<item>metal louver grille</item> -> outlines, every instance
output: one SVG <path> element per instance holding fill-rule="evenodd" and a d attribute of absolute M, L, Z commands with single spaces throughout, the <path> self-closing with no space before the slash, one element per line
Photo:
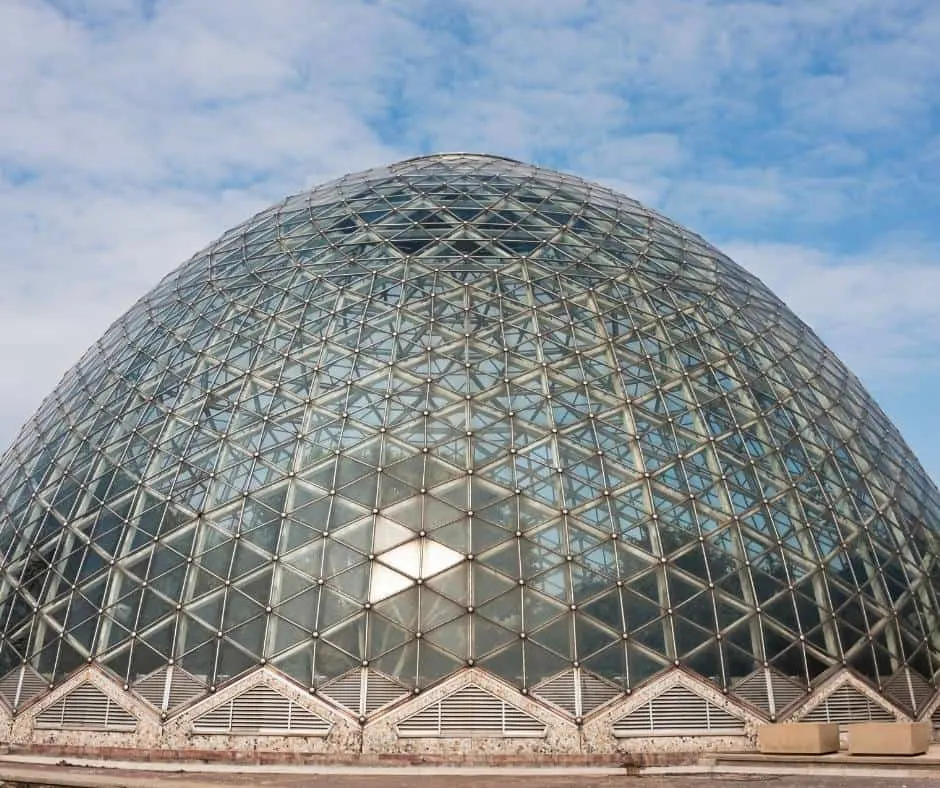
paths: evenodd
<path fill-rule="evenodd" d="M 163 709 L 163 705 L 166 685 L 166 680 L 167 668 L 162 668 L 138 681 L 134 686 L 135 692 L 151 704 L 158 709 Z"/>
<path fill-rule="evenodd" d="M 549 679 L 533 689 L 533 695 L 558 707 L 573 716 L 578 715 L 575 682 L 575 676 L 574 671 L 570 670 Z"/>
<path fill-rule="evenodd" d="M 774 702 L 775 712 L 778 713 L 797 701 L 805 692 L 805 688 L 794 680 L 774 671 L 770 671 L 769 676 Z"/>
<path fill-rule="evenodd" d="M 359 668 L 328 683 L 320 689 L 320 693 L 329 699 L 341 705 L 355 714 L 360 714 L 360 705 L 362 690 L 362 676 Z"/>
<path fill-rule="evenodd" d="M 165 711 L 173 709 L 186 703 L 200 696 L 205 691 L 205 687 L 189 673 L 176 666 L 162 668 L 137 682 L 134 686 L 134 690 L 142 697 L 157 708 Z"/>
<path fill-rule="evenodd" d="M 742 680 L 732 691 L 734 695 L 769 714 L 772 712 L 771 705 L 771 699 L 768 690 L 767 679 L 763 670 L 759 670 Z"/>
<path fill-rule="evenodd" d="M 21 669 L 17 668 L 4 676 L 0 681 L 0 696 L 9 708 L 16 708 L 20 685 Z"/>
<path fill-rule="evenodd" d="M 581 703 L 581 715 L 587 714 L 621 695 L 620 689 L 590 674 L 582 672 L 580 677 Z"/>
<path fill-rule="evenodd" d="M 200 696 L 206 692 L 206 687 L 192 675 L 178 667 L 171 667 L 170 685 L 167 700 L 167 710 L 172 710 Z"/>
<path fill-rule="evenodd" d="M 299 735 L 326 736 L 332 727 L 329 721 L 313 713 L 266 685 L 257 685 L 221 705 L 199 716 L 193 721 L 193 732 L 212 734 Z"/>
<path fill-rule="evenodd" d="M 739 682 L 732 690 L 732 694 L 771 715 L 776 715 L 803 695 L 804 689 L 799 683 L 771 669 L 760 669 Z"/>
<path fill-rule="evenodd" d="M 545 735 L 546 727 L 543 722 L 474 685 L 468 685 L 398 723 L 399 736 L 407 737 L 540 737 Z"/>
<path fill-rule="evenodd" d="M 834 722 L 843 725 L 855 722 L 878 721 L 893 721 L 896 717 L 853 687 L 844 684 L 801 719 L 807 722 Z"/>
<path fill-rule="evenodd" d="M 96 730 L 103 731 L 135 731 L 137 726 L 136 718 L 112 700 L 96 687 L 87 682 L 78 686 L 64 697 L 38 715 L 35 724 L 36 728 L 49 729 Z"/>
<path fill-rule="evenodd" d="M 616 737 L 636 737 L 682 735 L 705 735 L 744 734 L 744 724 L 742 720 L 727 711 L 697 695 L 685 687 L 677 685 L 637 708 L 616 722 L 612 728 Z"/>
<path fill-rule="evenodd" d="M 365 713 L 370 714 L 390 704 L 407 693 L 407 689 L 401 685 L 383 675 L 370 670 L 367 675 L 367 688 Z"/>
<path fill-rule="evenodd" d="M 934 728 L 940 729 L 940 706 L 932 713 L 931 720 Z"/>
<path fill-rule="evenodd" d="M 404 686 L 373 670 L 362 668 L 346 674 L 324 685 L 320 691 L 324 696 L 358 715 L 369 715 L 407 694 L 407 690 Z"/>
<path fill-rule="evenodd" d="M 533 695 L 556 706 L 571 715 L 577 717 L 585 715 L 620 695 L 620 690 L 615 686 L 606 682 L 599 678 L 576 668 L 550 678 L 534 688 Z"/>
<path fill-rule="evenodd" d="M 924 709 L 934 695 L 934 689 L 926 679 L 917 672 L 905 667 L 889 678 L 884 685 L 884 694 L 907 710 L 915 714 Z"/>
<path fill-rule="evenodd" d="M 41 675 L 28 665 L 24 665 L 8 673 L 0 682 L 0 696 L 11 709 L 18 709 L 43 692 L 48 688 L 48 683 Z"/>

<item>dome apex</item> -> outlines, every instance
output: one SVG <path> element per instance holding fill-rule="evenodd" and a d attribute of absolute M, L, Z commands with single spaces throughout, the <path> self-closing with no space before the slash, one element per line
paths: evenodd
<path fill-rule="evenodd" d="M 424 154 L 399 161 L 397 166 L 403 166 L 414 162 L 431 161 L 457 161 L 461 160 L 482 161 L 507 162 L 515 164 L 525 164 L 519 160 L 509 157 L 497 154 L 492 154 L 475 152 L 453 151 L 443 151 L 435 153 Z"/>

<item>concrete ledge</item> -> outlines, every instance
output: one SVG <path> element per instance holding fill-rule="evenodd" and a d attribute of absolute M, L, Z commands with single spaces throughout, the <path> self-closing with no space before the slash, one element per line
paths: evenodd
<path fill-rule="evenodd" d="M 837 723 L 803 723 L 764 724 L 758 728 L 758 748 L 761 753 L 770 754 L 803 754 L 816 755 L 836 752 L 839 748 L 839 732 Z"/>
<path fill-rule="evenodd" d="M 931 737 L 931 727 L 929 722 L 914 723 L 898 722 L 879 723 L 873 722 L 848 725 L 848 747 L 850 755 L 918 755 L 926 753 L 930 745 Z"/>
<path fill-rule="evenodd" d="M 80 764 L 96 761 L 106 764 L 122 763 L 142 769 L 158 769 L 170 764 L 175 769 L 217 768 L 234 770 L 258 767 L 285 768 L 304 767 L 327 768 L 437 767 L 543 767 L 566 768 L 622 768 L 638 765 L 633 758 L 616 753 L 570 754 L 532 753 L 500 753 L 472 752 L 461 754 L 361 753 L 356 752 L 338 753 L 265 751 L 252 749 L 225 751 L 214 749 L 204 750 L 184 748 L 178 750 L 113 747 L 34 745 L 8 748 L 7 754 L 0 755 L 0 764 L 38 762 L 55 764 L 61 762 Z M 675 758 L 665 762 L 693 763 L 695 759 L 691 756 L 682 760 Z"/>

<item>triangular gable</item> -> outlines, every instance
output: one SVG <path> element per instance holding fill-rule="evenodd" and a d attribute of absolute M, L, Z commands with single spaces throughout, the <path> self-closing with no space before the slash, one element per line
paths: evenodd
<path fill-rule="evenodd" d="M 138 721 L 134 715 L 89 681 L 81 683 L 61 698 L 39 713 L 35 718 L 34 727 L 38 729 L 110 731 L 132 732 L 137 729 Z"/>
<path fill-rule="evenodd" d="M 620 688 L 579 668 L 580 712 L 582 716 L 589 714 L 624 694 Z"/>
<path fill-rule="evenodd" d="M 192 732 L 203 734 L 269 735 L 288 735 L 327 736 L 332 728 L 332 723 L 266 684 L 258 683 L 215 707 L 198 715 L 192 722 Z"/>
<path fill-rule="evenodd" d="M 633 709 L 612 723 L 614 736 L 619 738 L 661 736 L 714 735 L 744 735 L 746 723 L 743 718 L 698 694 L 691 688 L 681 683 L 676 683 Z"/>
<path fill-rule="evenodd" d="M 920 721 L 931 722 L 935 730 L 940 730 L 940 690 L 937 690 L 933 697 L 924 707 L 919 717 Z"/>
<path fill-rule="evenodd" d="M 873 721 L 896 721 L 900 711 L 849 673 L 843 672 L 830 679 L 832 690 L 821 699 L 817 698 L 826 690 L 825 685 L 820 685 L 808 702 L 794 712 L 792 718 L 800 721 L 811 722 L 834 722 L 843 725 L 854 723 Z"/>
<path fill-rule="evenodd" d="M 545 723 L 528 713 L 475 684 L 468 684 L 437 700 L 398 722 L 397 729 L 400 736 L 405 737 L 523 737 L 536 738 L 545 736 L 547 727 Z"/>

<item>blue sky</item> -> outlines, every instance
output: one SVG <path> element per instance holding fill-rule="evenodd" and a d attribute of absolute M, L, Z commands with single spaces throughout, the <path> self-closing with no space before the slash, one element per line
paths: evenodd
<path fill-rule="evenodd" d="M 935 479 L 940 478 L 940 416 L 935 401 L 940 368 L 940 2 L 928 0 L 456 0 L 1 0 L 0 10 L 0 434 L 4 447 L 63 373 L 114 319 L 167 272 L 246 216 L 283 196 L 343 173 L 441 149 L 492 152 L 563 169 L 616 187 L 696 230 L 765 280 L 854 370 L 901 429 Z"/>

